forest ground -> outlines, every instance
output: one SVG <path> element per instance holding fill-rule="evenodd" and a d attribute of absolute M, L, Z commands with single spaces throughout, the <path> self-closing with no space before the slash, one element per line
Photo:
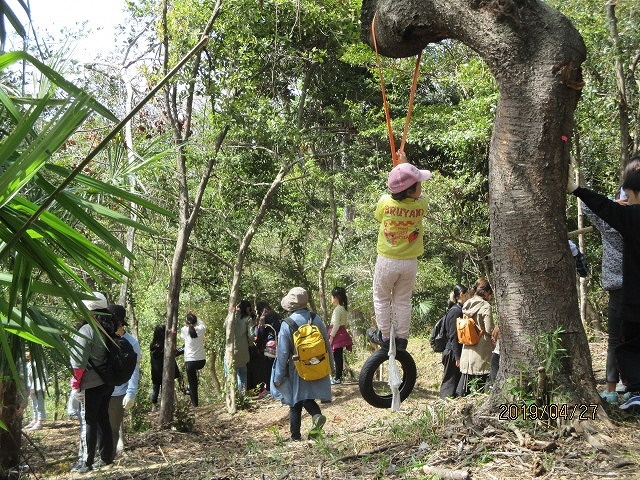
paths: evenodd
<path fill-rule="evenodd" d="M 440 355 L 432 353 L 426 340 L 410 341 L 408 350 L 414 357 L 418 366 L 418 381 L 414 391 L 397 412 L 371 407 L 360 396 L 356 378 L 333 388 L 334 402 L 321 405 L 327 420 L 323 436 L 316 441 L 288 442 L 288 408 L 269 398 L 251 400 L 246 408 L 233 415 L 227 414 L 223 399 L 195 408 L 195 430 L 190 433 L 152 429 L 139 433 L 125 433 L 125 450 L 117 457 L 114 465 L 83 475 L 67 473 L 76 460 L 78 423 L 67 420 L 48 422 L 44 430 L 26 433 L 23 442 L 26 461 L 32 470 L 21 478 L 50 479 L 82 478 L 115 479 L 301 479 L 428 479 L 433 472 L 455 478 L 494 479 L 640 479 L 640 416 L 623 415 L 617 408 L 599 406 L 595 421 L 567 423 L 550 429 L 535 421 L 517 425 L 512 422 L 496 422 L 498 414 L 481 417 L 469 414 L 482 400 L 482 395 L 444 401 L 438 399 L 437 390 L 441 374 Z M 600 389 L 603 385 L 606 342 L 591 343 L 594 371 Z M 309 416 L 303 412 L 303 436 L 310 423 Z M 146 413 L 153 423 L 157 414 Z M 354 363 L 353 371 L 357 374 L 359 363 Z"/>

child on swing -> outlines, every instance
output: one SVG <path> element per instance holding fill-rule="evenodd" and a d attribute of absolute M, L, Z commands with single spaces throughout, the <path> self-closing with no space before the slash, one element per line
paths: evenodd
<path fill-rule="evenodd" d="M 427 201 L 421 197 L 422 190 L 421 182 L 431 179 L 432 173 L 428 170 L 421 170 L 407 162 L 404 152 L 398 151 L 398 164 L 389 173 L 387 185 L 391 193 L 382 195 L 378 202 L 375 213 L 375 218 L 380 224 L 377 242 L 377 257 L 373 281 L 373 301 L 377 328 L 367 329 L 367 338 L 385 349 L 390 349 L 391 326 L 394 317 L 396 321 L 395 344 L 397 350 L 406 350 L 411 316 L 411 297 L 417 274 L 417 259 L 423 252 L 423 232 L 422 221 L 427 209 Z"/>

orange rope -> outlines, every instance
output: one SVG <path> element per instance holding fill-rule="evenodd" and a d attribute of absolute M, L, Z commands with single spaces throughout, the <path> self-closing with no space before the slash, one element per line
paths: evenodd
<path fill-rule="evenodd" d="M 392 163 L 394 167 L 398 164 L 398 156 L 395 147 L 395 141 L 393 133 L 390 113 L 387 98 L 377 43 L 375 29 L 375 22 L 376 14 L 374 14 L 371 27 L 373 43 L 376 54 L 376 59 L 379 75 L 383 104 L 384 109 L 392 158 Z M 421 57 L 421 53 L 419 53 L 416 61 L 410 93 L 407 117 L 405 124 L 400 147 L 398 151 L 403 153 L 413 108 L 413 106 L 419 73 L 419 69 Z"/>

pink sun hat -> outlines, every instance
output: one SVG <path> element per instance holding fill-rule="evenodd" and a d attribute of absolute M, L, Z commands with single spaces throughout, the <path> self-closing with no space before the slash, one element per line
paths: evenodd
<path fill-rule="evenodd" d="M 421 170 L 409 163 L 400 163 L 392 169 L 389 175 L 387 184 L 390 191 L 395 194 L 403 191 L 410 187 L 417 182 L 429 180 L 432 176 L 432 173 L 428 170 Z"/>

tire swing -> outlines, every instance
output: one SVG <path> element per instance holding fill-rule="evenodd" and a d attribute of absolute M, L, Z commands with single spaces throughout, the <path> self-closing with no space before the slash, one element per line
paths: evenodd
<path fill-rule="evenodd" d="M 375 408 L 391 408 L 392 404 L 393 394 L 388 382 L 384 381 L 376 381 L 374 378 L 377 371 L 383 364 L 389 360 L 389 351 L 385 349 L 378 349 L 366 360 L 361 369 L 359 377 L 359 387 L 361 395 L 365 401 Z M 414 359 L 408 352 L 397 350 L 395 360 L 400 364 L 401 370 L 401 382 L 399 388 L 400 401 L 404 401 L 410 395 L 415 385 L 417 377 L 417 368 Z"/>
<path fill-rule="evenodd" d="M 392 339 L 390 349 L 379 348 L 366 360 L 361 369 L 359 377 L 359 389 L 364 400 L 372 406 L 378 408 L 391 408 L 397 411 L 400 402 L 405 400 L 413 390 L 417 379 L 417 369 L 413 357 L 406 350 L 396 350 L 395 345 L 395 319 L 390 330 Z M 379 75 L 392 159 L 393 166 L 397 165 L 398 161 L 392 129 L 390 114 L 384 84 L 375 33 L 375 14 L 371 28 Z M 409 101 L 408 111 L 399 152 L 403 152 L 404 148 L 416 90 L 421 54 L 418 54 L 415 66 Z M 385 362 L 389 362 L 387 370 L 389 374 L 389 382 L 374 380 L 375 374 Z M 393 376 L 398 384 L 391 385 Z M 396 366 L 400 363 L 400 369 Z M 394 403 L 394 392 L 396 396 Z"/>

